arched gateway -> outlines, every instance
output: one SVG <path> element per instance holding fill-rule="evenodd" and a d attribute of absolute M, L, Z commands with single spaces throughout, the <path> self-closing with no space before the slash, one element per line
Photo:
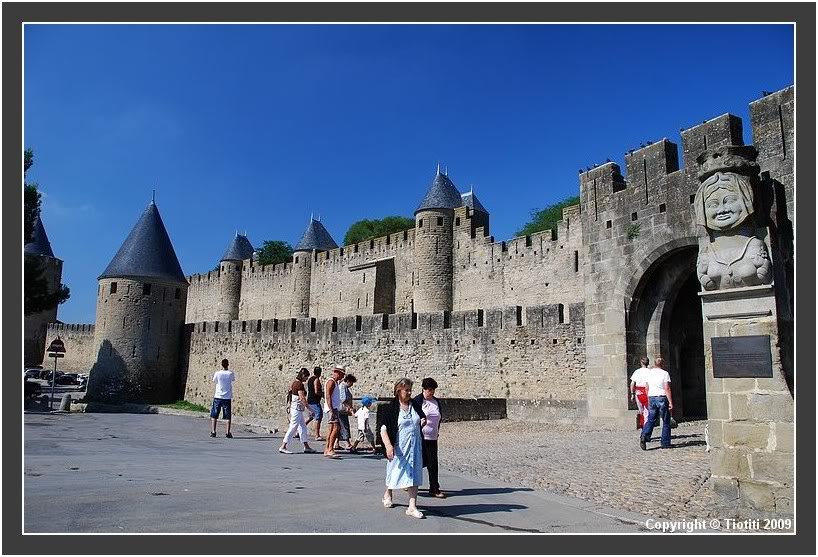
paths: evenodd
<path fill-rule="evenodd" d="M 694 272 L 698 246 L 695 238 L 685 238 L 660 247 L 647 258 L 643 266 L 632 278 L 628 292 L 629 304 L 626 314 L 626 329 L 628 373 L 639 366 L 639 359 L 645 354 L 653 361 L 661 354 L 666 360 L 673 388 L 674 407 L 673 414 L 676 419 L 704 419 L 707 415 L 701 303 L 698 294 L 701 288 Z"/>

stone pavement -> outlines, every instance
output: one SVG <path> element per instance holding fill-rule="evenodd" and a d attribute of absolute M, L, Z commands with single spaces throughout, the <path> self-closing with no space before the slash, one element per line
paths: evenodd
<path fill-rule="evenodd" d="M 440 480 L 452 496 L 444 500 L 421 497 L 418 506 L 428 514 L 425 520 L 405 516 L 406 495 L 396 494 L 396 508 L 384 509 L 381 504 L 386 460 L 373 456 L 347 456 L 335 462 L 317 455 L 281 455 L 276 451 L 282 436 L 258 427 L 234 426 L 235 439 L 224 439 L 222 426 L 216 439 L 208 437 L 209 426 L 205 418 L 157 414 L 25 414 L 24 445 L 24 532 L 355 532 L 460 533 L 613 532 L 644 532 L 643 516 L 610 508 L 593 501 L 547 493 L 522 485 L 533 477 L 534 469 L 507 482 L 481 473 L 480 459 L 492 462 L 494 457 L 471 451 L 468 461 L 479 477 L 443 471 Z M 457 450 L 450 436 L 460 424 L 449 424 L 444 443 L 444 459 L 449 463 Z M 486 431 L 487 422 L 463 424 L 478 433 Z"/>
<path fill-rule="evenodd" d="M 714 495 L 707 484 L 710 476 L 709 455 L 705 450 L 704 421 L 684 422 L 672 431 L 673 450 L 657 450 L 660 427 L 654 430 L 655 441 L 648 444 L 648 451 L 642 451 L 638 446 L 639 434 L 635 428 L 629 431 L 603 430 L 592 431 L 586 427 L 515 422 L 508 420 L 444 423 L 441 428 L 439 455 L 441 467 L 453 472 L 474 475 L 486 480 L 501 481 L 579 498 L 618 509 L 652 516 L 672 519 L 709 517 L 715 502 Z"/>

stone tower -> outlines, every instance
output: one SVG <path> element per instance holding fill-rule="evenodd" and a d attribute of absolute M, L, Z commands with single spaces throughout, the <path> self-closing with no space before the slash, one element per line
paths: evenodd
<path fill-rule="evenodd" d="M 437 173 L 424 198 L 415 212 L 416 228 L 414 251 L 415 267 L 415 282 L 413 288 L 414 312 L 452 311 L 453 274 L 453 266 L 452 262 L 454 209 L 464 204 L 461 195 L 446 174 L 440 172 L 439 167 Z"/>
<path fill-rule="evenodd" d="M 315 258 L 315 254 L 320 251 L 327 251 L 338 247 L 333 239 L 321 222 L 310 217 L 310 222 L 302 237 L 294 249 L 292 273 L 294 295 L 290 315 L 294 317 L 308 317 L 310 309 L 310 288 L 312 269 L 312 264 Z"/>
<path fill-rule="evenodd" d="M 461 205 L 469 209 L 471 224 L 471 236 L 474 237 L 476 228 L 483 227 L 485 234 L 488 234 L 490 229 L 489 224 L 489 213 L 475 195 L 472 188 L 470 191 L 461 195 L 462 200 Z"/>
<path fill-rule="evenodd" d="M 42 275 L 46 282 L 49 292 L 53 292 L 60 287 L 63 262 L 55 257 L 40 217 L 37 215 L 32 241 L 24 246 L 24 254 L 27 262 L 36 262 L 42 270 Z M 33 315 L 25 316 L 24 321 L 24 366 L 42 364 L 45 347 L 47 325 L 55 321 L 57 316 L 57 305 L 55 307 Z"/>
<path fill-rule="evenodd" d="M 106 269 L 99 277 L 93 356 L 95 362 L 90 373 L 87 397 L 94 401 L 117 402 L 126 401 L 160 403 L 177 399 L 181 340 L 185 316 L 188 283 L 182 271 L 173 247 L 155 203 L 151 202 L 146 209 Z"/>
<path fill-rule="evenodd" d="M 217 320 L 224 321 L 238 319 L 242 277 L 242 269 L 243 261 L 252 258 L 254 250 L 247 237 L 237 233 L 235 237 L 231 242 L 220 262 L 219 273 L 219 280 L 220 296 L 217 311 Z"/>

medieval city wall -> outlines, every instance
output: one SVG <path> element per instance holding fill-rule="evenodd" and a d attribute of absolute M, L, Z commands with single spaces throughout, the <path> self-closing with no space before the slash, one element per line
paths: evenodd
<path fill-rule="evenodd" d="M 455 209 L 454 271 L 454 309 L 466 309 L 510 305 L 530 305 L 562 303 L 566 306 L 583 301 L 583 268 L 581 264 L 582 240 L 582 228 L 578 205 L 563 209 L 563 218 L 554 229 L 502 242 L 495 242 L 492 236 L 485 236 L 482 227 L 476 227 L 473 238 L 469 221 L 473 215 L 466 207 Z"/>
<path fill-rule="evenodd" d="M 470 221 L 473 215 L 465 206 L 455 210 L 453 258 L 453 310 L 464 310 L 512 305 L 534 305 L 552 303 L 572 304 L 582 301 L 583 268 L 581 263 L 582 231 L 578 205 L 564 209 L 563 219 L 554 229 L 504 242 L 496 242 L 479 226 L 473 234 Z M 295 257 L 313 257 L 310 288 L 310 315 L 320 319 L 341 316 L 411 312 L 414 295 L 413 285 L 419 279 L 414 250 L 415 230 L 411 229 L 382 237 L 314 254 L 300 253 Z M 295 284 L 292 274 L 292 263 L 260 266 L 246 259 L 243 263 L 239 319 L 275 319 L 295 317 L 292 308 Z M 219 282 L 223 277 L 219 271 L 190 276 L 187 323 L 216 320 L 222 293 Z"/>
<path fill-rule="evenodd" d="M 364 315 L 378 313 L 396 313 L 411 312 L 412 288 L 412 274 L 414 266 L 414 251 L 415 229 L 404 231 L 316 254 L 312 270 L 310 315 L 321 319 L 336 316 Z M 380 284 L 394 293 L 394 307 L 383 307 L 393 305 L 390 300 L 379 302 L 377 288 Z"/>
<path fill-rule="evenodd" d="M 242 273 L 241 295 L 239 307 L 239 319 L 266 319 L 290 317 L 291 310 L 295 296 L 293 276 L 293 266 L 291 262 L 272 265 L 260 266 L 246 259 Z M 187 318 L 187 322 L 213 320 L 213 313 L 196 320 Z"/>
<path fill-rule="evenodd" d="M 227 358 L 237 375 L 234 394 L 234 410 L 241 415 L 266 417 L 281 414 L 286 390 L 296 371 L 302 367 L 342 365 L 359 379 L 353 393 L 390 397 L 395 380 L 407 376 L 418 382 L 426 376 L 434 377 L 439 385 L 438 393 L 441 397 L 538 399 L 567 402 L 566 407 L 574 407 L 585 398 L 585 345 L 582 304 L 574 304 L 562 311 L 558 304 L 422 314 L 401 313 L 321 319 L 245 320 L 188 324 L 186 345 L 183 349 L 189 356 L 184 374 L 186 383 L 185 399 L 208 405 L 213 395 L 212 377 L 222 358 Z M 567 313 L 573 317 L 569 323 L 563 318 Z"/>
<path fill-rule="evenodd" d="M 60 371 L 80 373 L 88 373 L 94 362 L 94 342 L 95 326 L 91 324 L 66 324 L 50 323 L 47 328 L 45 346 L 47 348 L 58 335 L 64 342 L 66 349 L 65 357 L 59 359 L 57 366 Z M 48 358 L 46 353 L 42 364 L 45 369 L 53 369 L 54 359 Z"/>
<path fill-rule="evenodd" d="M 625 396 L 628 371 L 637 367 L 639 354 L 629 348 L 628 337 L 633 335 L 633 317 L 626 314 L 638 290 L 663 261 L 684 251 L 695 252 L 703 237 L 695 222 L 693 202 L 698 186 L 696 157 L 707 150 L 730 145 L 744 145 L 742 119 L 730 114 L 725 114 L 682 131 L 681 155 L 683 166 L 679 164 L 679 148 L 667 138 L 629 152 L 625 157 L 625 175 L 616 163 L 607 163 L 580 174 L 580 188 L 584 257 L 580 263 L 584 270 L 586 325 L 588 340 L 587 354 L 589 415 L 617 419 L 627 419 L 628 402 Z M 791 180 L 791 157 L 787 162 L 782 155 L 792 143 L 792 88 L 788 88 L 756 101 L 751 107 L 753 141 L 759 142 L 759 164 L 780 174 L 785 187 Z M 766 190 L 759 192 L 758 203 L 763 206 L 765 197 L 775 194 Z M 770 176 L 779 181 L 777 173 Z M 770 238 L 764 238 L 770 248 Z"/>

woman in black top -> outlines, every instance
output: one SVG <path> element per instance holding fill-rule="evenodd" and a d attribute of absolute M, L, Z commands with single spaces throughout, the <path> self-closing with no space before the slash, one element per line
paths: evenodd
<path fill-rule="evenodd" d="M 320 435 L 320 429 L 323 416 L 323 409 L 321 403 L 321 398 L 323 398 L 323 392 L 320 377 L 322 371 L 321 367 L 316 366 L 313 371 L 313 376 L 308 379 L 307 384 L 307 399 L 308 407 L 312 410 L 313 414 L 306 422 L 306 426 L 314 419 L 316 422 L 315 441 L 325 440 Z"/>

